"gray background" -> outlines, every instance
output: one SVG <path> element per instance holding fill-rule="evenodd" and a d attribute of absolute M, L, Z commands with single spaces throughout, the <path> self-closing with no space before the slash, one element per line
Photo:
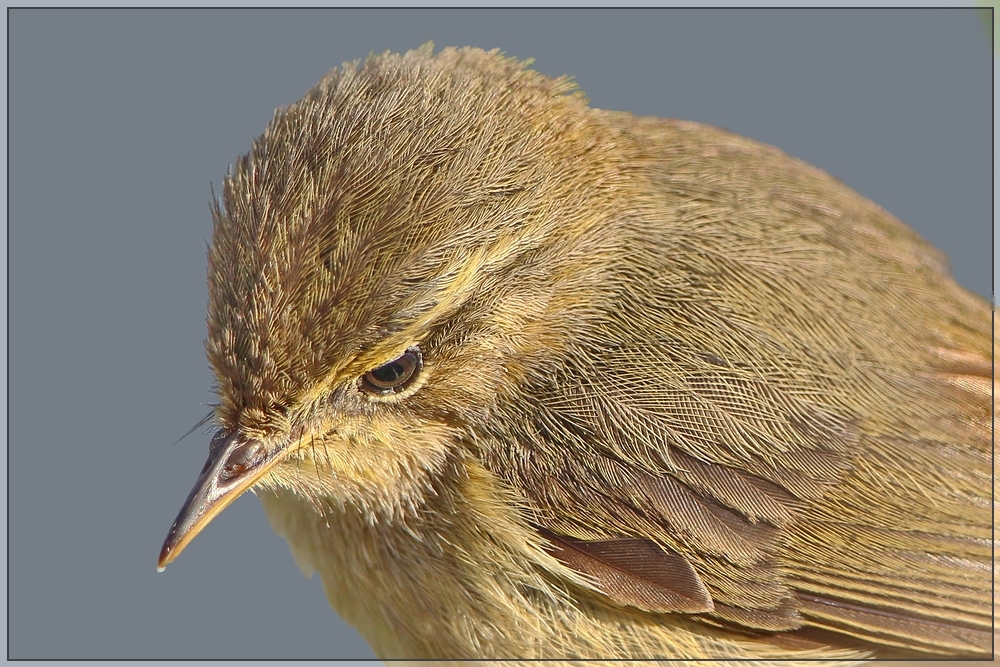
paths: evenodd
<path fill-rule="evenodd" d="M 709 122 L 774 145 L 831 172 L 912 225 L 950 255 L 958 280 L 983 295 L 990 294 L 992 59 L 986 31 L 972 10 L 801 10 L 449 11 L 364 10 L 12 10 L 9 19 L 9 656 L 13 658 L 370 658 L 368 645 L 329 610 L 318 579 L 303 579 L 282 540 L 272 534 L 256 499 L 247 495 L 221 514 L 162 575 L 154 571 L 158 547 L 205 458 L 208 436 L 200 430 L 175 446 L 172 442 L 208 412 L 211 379 L 203 356 L 205 244 L 210 236 L 209 184 L 219 184 L 227 166 L 262 130 L 277 106 L 295 101 L 331 67 L 374 51 L 406 50 L 432 38 L 438 46 L 471 44 L 536 59 L 535 67 L 548 75 L 573 74 L 595 106 Z"/>

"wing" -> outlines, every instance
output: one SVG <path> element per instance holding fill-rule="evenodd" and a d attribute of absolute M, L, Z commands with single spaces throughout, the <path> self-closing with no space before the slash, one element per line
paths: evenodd
<path fill-rule="evenodd" d="M 649 611 L 692 614 L 715 626 L 859 646 L 884 646 L 925 653 L 980 654 L 991 650 L 991 585 L 990 312 L 986 303 L 964 291 L 947 276 L 944 259 L 906 226 L 824 173 L 764 146 L 701 125 L 610 116 L 628 124 L 644 195 L 631 218 L 620 221 L 620 254 L 607 270 L 609 290 L 587 312 L 558 314 L 576 319 L 574 333 L 558 359 L 536 360 L 523 371 L 519 412 L 493 420 L 484 457 L 491 471 L 524 496 L 533 521 L 563 564 L 589 576 L 604 603 Z"/>

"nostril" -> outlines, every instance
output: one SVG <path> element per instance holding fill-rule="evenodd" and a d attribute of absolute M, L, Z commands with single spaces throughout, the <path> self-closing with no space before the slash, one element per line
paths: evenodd
<path fill-rule="evenodd" d="M 220 473 L 220 477 L 223 481 L 227 481 L 231 479 L 242 475 L 259 464 L 260 460 L 260 455 L 262 450 L 259 444 L 250 442 L 242 444 L 233 449 L 228 455 Z"/>
<path fill-rule="evenodd" d="M 236 463 L 234 464 L 230 464 L 225 467 L 225 472 L 231 476 L 242 474 L 246 470 L 246 466 L 242 464 Z"/>

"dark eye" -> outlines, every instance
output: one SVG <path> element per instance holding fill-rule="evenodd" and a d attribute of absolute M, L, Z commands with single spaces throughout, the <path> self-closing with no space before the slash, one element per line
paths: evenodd
<path fill-rule="evenodd" d="M 394 360 L 368 371 L 361 379 L 360 388 L 368 393 L 382 395 L 396 393 L 403 390 L 415 380 L 422 366 L 422 358 L 419 348 L 409 348 L 403 355 Z"/>

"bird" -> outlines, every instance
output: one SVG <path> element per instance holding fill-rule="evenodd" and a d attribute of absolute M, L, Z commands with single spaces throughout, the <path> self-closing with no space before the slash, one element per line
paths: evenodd
<path fill-rule="evenodd" d="M 207 354 L 218 396 L 208 459 L 161 548 L 161 570 L 229 503 L 250 489 L 305 573 L 318 572 L 332 608 L 363 635 L 380 659 L 641 659 L 788 660 L 989 657 L 992 643 L 992 335 L 990 305 L 952 280 L 946 257 L 901 221 L 825 172 L 769 146 L 708 125 L 593 108 L 571 78 L 540 75 L 529 61 L 470 47 L 435 50 L 432 43 L 402 54 L 385 52 L 335 68 L 298 102 L 277 110 L 262 136 L 232 165 L 212 206 L 214 229 L 208 255 Z"/>

